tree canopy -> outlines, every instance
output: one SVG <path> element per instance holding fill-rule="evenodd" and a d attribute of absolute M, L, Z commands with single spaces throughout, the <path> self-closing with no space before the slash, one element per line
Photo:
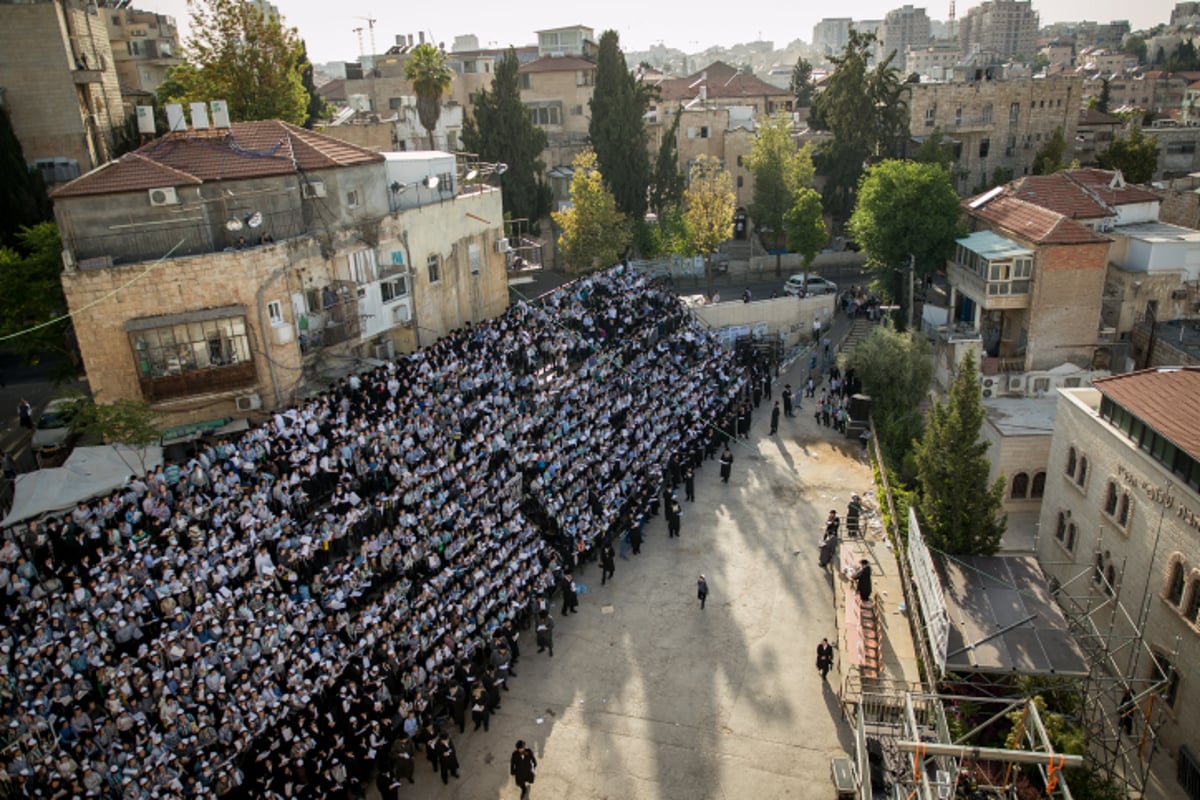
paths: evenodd
<path fill-rule="evenodd" d="M 11 344 L 29 363 L 37 363 L 41 356 L 49 352 L 67 354 L 70 319 L 66 317 L 67 305 L 60 280 L 62 244 L 57 226 L 51 222 L 44 222 L 21 229 L 15 234 L 16 247 L 0 247 L 0 336 L 6 337 L 29 330 L 11 340 Z"/>
<path fill-rule="evenodd" d="M 868 263 L 878 274 L 883 285 L 899 286 L 901 274 L 896 268 L 907 266 L 912 258 L 918 276 L 923 276 L 941 266 L 952 251 L 960 232 L 960 201 L 947 172 L 940 165 L 898 160 L 887 160 L 875 165 L 862 178 L 855 208 L 849 223 L 851 232 L 868 257 Z M 894 297 L 902 297 L 904 293 L 896 290 Z"/>
<path fill-rule="evenodd" d="M 668 209 L 679 206 L 682 200 L 685 182 L 685 178 L 678 166 L 678 132 L 682 115 L 682 107 L 679 107 L 673 117 L 670 125 L 664 133 L 656 159 L 650 191 L 649 207 L 660 219 Z"/>
<path fill-rule="evenodd" d="M 1033 168 L 1033 175 L 1050 175 L 1062 169 L 1065 165 L 1064 159 L 1066 152 L 1066 145 L 1062 128 L 1058 127 L 1045 141 L 1041 148 L 1036 152 Z"/>
<path fill-rule="evenodd" d="M 932 382 L 934 371 L 931 349 L 925 337 L 908 332 L 901 333 L 891 328 L 878 326 L 845 357 L 845 365 L 854 369 L 863 386 L 863 391 L 871 397 L 876 434 L 881 446 L 889 458 L 899 463 L 910 449 L 914 438 L 920 435 L 922 424 L 920 405 L 925 399 Z"/>
<path fill-rule="evenodd" d="M 264 14 L 260 7 L 249 0 L 192 0 L 190 7 L 190 34 L 184 47 L 186 61 L 168 72 L 168 79 L 158 89 L 157 98 L 160 103 L 188 103 L 224 99 L 227 103 L 231 119 L 235 121 L 278 119 L 302 126 L 308 120 L 310 99 L 302 80 L 307 60 L 296 30 L 284 26 L 278 14 Z"/>
<path fill-rule="evenodd" d="M 798 189 L 793 198 L 792 207 L 785 213 L 784 220 L 788 249 L 803 256 L 805 269 L 811 263 L 828 238 L 823 216 L 823 207 L 820 193 L 809 187 Z"/>
<path fill-rule="evenodd" d="M 876 36 L 851 29 L 849 39 L 842 54 L 831 58 L 835 68 L 822 91 L 814 98 L 809 119 L 810 127 L 831 131 L 833 139 L 821 146 L 818 157 L 818 169 L 826 178 L 824 194 L 826 208 L 839 218 L 847 216 L 852 208 L 854 193 L 865 161 L 870 158 L 888 158 L 902 155 L 907 137 L 908 104 L 905 98 L 908 89 L 890 56 L 870 68 Z"/>
<path fill-rule="evenodd" d="M 760 235 L 767 237 L 776 251 L 781 251 L 786 240 L 785 215 L 794 203 L 797 190 L 811 185 L 814 174 L 811 144 L 797 149 L 791 135 L 791 120 L 788 114 L 775 114 L 759 126 L 747 164 L 754 176 L 754 193 L 748 211 Z M 781 258 L 777 257 L 777 274 Z"/>
<path fill-rule="evenodd" d="M 1134 124 L 1126 137 L 1115 137 L 1109 148 L 1097 156 L 1098 163 L 1105 169 L 1120 169 L 1126 180 L 1135 183 L 1148 183 L 1152 180 L 1157 169 L 1159 154 L 1159 146 L 1157 136 L 1144 134 L 1140 126 Z"/>
<path fill-rule="evenodd" d="M 561 252 L 568 266 L 577 271 L 584 271 L 610 266 L 619 260 L 631 239 L 629 222 L 618 209 L 613 194 L 606 186 L 594 152 L 586 149 L 573 160 L 574 173 L 570 185 L 571 208 L 563 212 L 552 212 L 553 219 L 562 230 L 558 241 Z"/>
<path fill-rule="evenodd" d="M 499 178 L 503 193 L 504 213 L 511 218 L 537 221 L 549 215 L 553 200 L 552 190 L 541 176 L 545 165 L 539 159 L 547 143 L 547 133 L 532 122 L 520 98 L 519 62 L 514 49 L 510 48 L 496 65 L 490 91 L 482 89 L 475 100 L 473 116 L 465 117 L 463 127 L 463 141 L 465 148 L 486 163 L 506 163 L 509 169 Z"/>
<path fill-rule="evenodd" d="M 21 227 L 30 226 L 51 219 L 51 209 L 41 172 L 26 163 L 22 146 L 15 134 L 6 108 L 0 104 L 0 247 L 13 247 L 18 245 L 18 235 Z"/>
<path fill-rule="evenodd" d="M 450 90 L 454 74 L 448 63 L 447 55 L 444 51 L 430 43 L 423 43 L 416 46 L 409 54 L 404 66 L 404 76 L 412 85 L 416 98 L 416 104 L 419 121 L 428 133 L 430 150 L 435 150 L 434 132 L 440 117 L 443 96 Z"/>
<path fill-rule="evenodd" d="M 815 85 L 812 78 L 812 64 L 800 56 L 793 68 L 789 83 L 789 88 L 795 99 L 795 107 L 800 108 L 806 108 L 811 106 L 815 90 Z"/>
<path fill-rule="evenodd" d="M 957 555 L 993 555 L 998 548 L 1005 529 L 1005 519 L 1000 513 L 1005 483 L 1004 476 L 999 476 L 989 484 L 990 463 L 986 454 L 990 443 L 979 437 L 984 417 L 978 369 L 974 354 L 969 351 L 961 362 L 947 398 L 936 400 L 927 417 L 924 433 L 915 450 L 919 488 L 918 508 L 923 534 L 932 547 Z"/>
<path fill-rule="evenodd" d="M 693 244 L 698 252 L 707 255 L 717 251 L 720 245 L 732 236 L 736 198 L 730 173 L 723 168 L 719 159 L 708 155 L 700 155 L 690 169 L 688 188 L 684 191 L 685 212 Z"/>
<path fill-rule="evenodd" d="M 599 166 L 621 212 L 634 219 L 644 218 L 647 207 L 647 188 L 650 182 L 650 169 L 644 118 L 649 106 L 653 91 L 649 85 L 638 81 L 628 68 L 620 46 L 617 32 L 609 29 L 601 35 L 598 47 L 595 80 L 592 97 L 589 103 L 591 114 L 589 133 Z"/>

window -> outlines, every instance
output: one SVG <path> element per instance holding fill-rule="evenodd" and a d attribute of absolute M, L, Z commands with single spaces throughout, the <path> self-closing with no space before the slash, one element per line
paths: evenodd
<path fill-rule="evenodd" d="M 361 197 L 360 190 L 356 189 L 346 193 L 346 206 L 349 208 L 357 208 L 361 203 Z"/>
<path fill-rule="evenodd" d="M 527 106 L 531 122 L 536 125 L 557 125 L 561 124 L 561 116 L 560 107 L 557 103 L 552 105 L 536 106 Z"/>
<path fill-rule="evenodd" d="M 990 149 L 990 139 L 984 138 L 980 141 L 979 150 L 979 158 L 985 158 L 988 156 Z"/>
<path fill-rule="evenodd" d="M 593 70 L 578 70 L 576 73 L 576 85 L 581 87 L 594 85 L 595 73 Z"/>
<path fill-rule="evenodd" d="M 963 112 L 963 108 L 961 106 L 956 108 L 955 115 L 955 126 L 962 126 L 964 118 Z"/>
<path fill-rule="evenodd" d="M 1191 582 L 1187 604 L 1183 612 L 1184 617 L 1195 626 L 1200 620 L 1200 579 L 1193 578 Z"/>
<path fill-rule="evenodd" d="M 436 283 L 440 282 L 440 259 L 438 255 L 430 255 L 427 260 L 428 279 L 430 283 Z"/>
<path fill-rule="evenodd" d="M 993 106 L 989 103 L 984 106 L 982 110 L 982 120 L 983 124 L 988 125 L 992 124 Z"/>
<path fill-rule="evenodd" d="M 1194 154 L 1196 151 L 1196 142 L 1169 142 L 1166 146 L 1166 154 Z"/>
<path fill-rule="evenodd" d="M 127 51 L 130 56 L 141 56 L 143 51 L 142 42 L 137 40 L 129 40 L 127 43 Z"/>
<path fill-rule="evenodd" d="M 1070 517 L 1070 511 L 1060 511 L 1057 518 L 1057 524 L 1055 534 L 1056 539 L 1061 542 L 1065 542 L 1067 528 Z"/>
<path fill-rule="evenodd" d="M 388 104 L 389 110 L 400 110 L 403 106 L 403 97 L 390 97 L 388 100 Z"/>
<path fill-rule="evenodd" d="M 1046 473 L 1043 471 L 1039 471 L 1034 476 L 1032 481 L 1030 498 L 1041 499 L 1044 495 L 1045 489 Z"/>
<path fill-rule="evenodd" d="M 1116 514 L 1118 503 L 1118 492 L 1116 482 L 1109 480 L 1106 487 L 1104 502 L 1103 506 L 1105 513 L 1111 516 Z"/>
<path fill-rule="evenodd" d="M 1014 124 L 1018 123 L 1019 119 L 1020 103 L 1015 102 L 1010 105 L 1010 123 Z"/>
<path fill-rule="evenodd" d="M 1078 474 L 1076 477 L 1076 483 L 1078 486 L 1083 487 L 1087 478 L 1088 468 L 1088 462 L 1086 457 L 1080 458 Z"/>
<path fill-rule="evenodd" d="M 570 112 L 570 116 L 583 116 L 583 107 L 580 103 L 571 107 Z"/>
<path fill-rule="evenodd" d="M 743 176 L 739 175 L 738 177 L 737 175 L 737 188 L 743 188 L 744 183 L 744 179 Z"/>
<path fill-rule="evenodd" d="M 476 275 L 480 274 L 482 261 L 481 256 L 481 248 L 476 244 L 472 243 L 468 245 L 468 256 L 470 272 Z"/>
<path fill-rule="evenodd" d="M 465 61 L 463 65 L 464 73 L 469 74 L 476 73 L 477 69 L 476 62 L 468 60 L 469 61 Z"/>
<path fill-rule="evenodd" d="M 1182 600 L 1184 588 L 1184 565 L 1180 557 L 1176 557 L 1173 561 L 1169 571 L 1165 594 L 1165 599 L 1172 605 L 1178 607 Z"/>
<path fill-rule="evenodd" d="M 925 127 L 934 127 L 936 123 L 936 104 L 935 104 L 926 109 L 925 116 Z"/>
<path fill-rule="evenodd" d="M 380 284 L 382 302 L 386 304 L 404 298 L 408 293 L 406 278 L 402 276 L 382 281 Z"/>
<path fill-rule="evenodd" d="M 1129 524 L 1131 516 L 1131 500 L 1128 492 L 1124 492 L 1120 498 L 1117 515 L 1117 522 L 1123 528 L 1127 528 Z"/>
<path fill-rule="evenodd" d="M 1069 476 L 1074 477 L 1076 471 L 1078 456 L 1074 447 L 1070 447 L 1068 454 L 1068 458 L 1065 472 Z"/>
<path fill-rule="evenodd" d="M 1029 478 L 1027 474 L 1023 472 L 1019 472 L 1013 477 L 1011 495 L 1012 499 L 1022 499 L 1026 498 L 1028 492 Z"/>
<path fill-rule="evenodd" d="M 531 75 L 527 73 L 520 75 L 520 88 L 523 90 L 531 90 Z"/>
<path fill-rule="evenodd" d="M 280 301 L 271 301 L 267 303 L 267 316 L 269 321 L 272 326 L 278 326 L 286 324 L 282 314 L 282 310 Z"/>
<path fill-rule="evenodd" d="M 736 164 L 739 168 L 744 166 L 743 165 L 743 157 L 742 155 L 738 155 L 736 159 Z"/>
<path fill-rule="evenodd" d="M 374 249 L 364 249 L 350 252 L 347 259 L 350 279 L 360 286 L 375 280 L 376 272 L 376 258 Z"/>
<path fill-rule="evenodd" d="M 1074 522 L 1068 523 L 1064 543 L 1065 548 L 1069 551 L 1074 552 L 1077 538 L 1077 527 Z"/>
<path fill-rule="evenodd" d="M 1162 683 L 1161 692 L 1164 701 L 1168 707 L 1173 708 L 1178 697 L 1178 692 L 1180 677 L 1178 672 L 1167 657 L 1156 652 L 1151 659 L 1151 678 Z"/>
<path fill-rule="evenodd" d="M 223 391 L 255 382 L 256 372 L 252 360 L 245 317 L 240 315 L 204 319 L 213 312 L 198 312 L 176 316 L 177 323 L 131 331 L 129 335 L 136 362 L 143 395 L 148 402 L 206 392 Z"/>

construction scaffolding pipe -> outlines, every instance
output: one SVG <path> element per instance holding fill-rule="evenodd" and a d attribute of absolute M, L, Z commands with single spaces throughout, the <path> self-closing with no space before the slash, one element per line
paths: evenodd
<path fill-rule="evenodd" d="M 897 741 L 896 745 L 899 750 L 906 752 L 917 752 L 923 756 L 946 756 L 958 758 L 969 758 L 977 760 L 992 760 L 1016 763 L 1053 765 L 1057 768 L 1070 768 L 1079 767 L 1084 764 L 1084 756 L 986 747 L 975 747 L 926 742 Z"/>

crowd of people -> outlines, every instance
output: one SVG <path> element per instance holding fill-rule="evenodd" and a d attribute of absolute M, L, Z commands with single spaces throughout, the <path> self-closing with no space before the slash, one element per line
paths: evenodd
<path fill-rule="evenodd" d="M 66 513 L 9 530 L 0 549 L 0 718 L 8 745 L 0 757 L 0 793 L 49 798 L 347 798 L 361 795 L 373 774 L 386 798 L 414 779 L 414 755 L 423 751 L 444 782 L 459 775 L 450 727 L 465 733 L 466 714 L 485 731 L 520 658 L 520 634 L 536 625 L 539 646 L 552 634 L 550 598 L 558 585 L 573 594 L 572 571 L 580 560 L 601 551 L 611 576 L 611 542 L 639 530 L 663 486 L 700 465 L 749 418 L 748 383 L 769 393 L 769 376 L 738 365 L 665 288 L 619 266 L 447 336 L 431 347 L 345 379 L 306 403 L 279 412 L 238 438 L 204 446 L 189 460 L 130 478 L 120 489 Z"/>

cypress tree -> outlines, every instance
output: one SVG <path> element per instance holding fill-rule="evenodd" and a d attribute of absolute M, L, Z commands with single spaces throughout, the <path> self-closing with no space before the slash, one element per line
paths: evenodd
<path fill-rule="evenodd" d="M 591 117 L 589 133 L 598 162 L 598 166 L 622 213 L 633 219 L 641 219 L 646 213 L 650 168 L 644 117 L 649 107 L 651 89 L 633 76 L 620 49 L 618 33 L 609 29 L 600 37 L 594 91 L 590 101 Z"/>

